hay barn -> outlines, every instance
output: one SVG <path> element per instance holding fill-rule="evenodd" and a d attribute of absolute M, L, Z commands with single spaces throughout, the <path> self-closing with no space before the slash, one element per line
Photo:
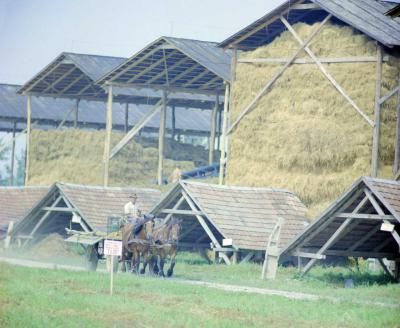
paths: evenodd
<path fill-rule="evenodd" d="M 277 8 L 222 42 L 219 46 L 234 51 L 237 55 L 231 89 L 230 124 L 225 134 L 229 142 L 226 180 L 228 184 L 271 187 L 293 190 L 310 209 L 308 216 L 313 217 L 340 195 L 359 176 L 369 176 L 393 179 L 399 172 L 399 135 L 400 120 L 399 116 L 400 24 L 399 18 L 393 19 L 384 15 L 394 4 L 371 0 L 315 0 L 309 1 L 287 1 Z"/>
<path fill-rule="evenodd" d="M 123 211 L 123 207 L 129 200 L 129 196 L 135 192 L 138 196 L 137 204 L 139 208 L 146 212 L 150 210 L 159 200 L 161 196 L 160 191 L 151 189 L 137 188 L 127 188 L 105 187 L 87 186 L 59 183 L 55 183 L 30 209 L 18 223 L 15 228 L 12 235 L 13 241 L 19 241 L 23 245 L 28 245 L 39 241 L 48 235 L 56 233 L 64 237 L 66 236 L 66 232 L 65 228 L 81 231 L 106 231 L 107 223 L 107 218 L 111 215 L 121 215 Z"/>
<path fill-rule="evenodd" d="M 268 244 L 270 236 L 276 225 L 281 220 L 279 248 L 284 248 L 297 235 L 304 229 L 307 224 L 305 217 L 306 208 L 293 193 L 283 190 L 226 186 L 187 181 L 181 181 L 172 188 L 150 212 L 166 221 L 173 216 L 182 219 L 182 228 L 179 246 L 202 250 L 210 248 L 217 252 L 227 264 L 235 263 L 239 260 L 246 261 L 256 255 L 263 256 Z"/>
<path fill-rule="evenodd" d="M 296 256 L 304 261 L 302 266 L 300 260 L 299 261 L 303 274 L 307 272 L 317 260 L 323 260 L 328 256 L 337 256 L 373 258 L 377 258 L 387 273 L 391 274 L 383 261 L 384 258 L 396 261 L 396 278 L 400 279 L 400 182 L 396 181 L 362 177 L 357 181 L 313 222 L 306 230 L 282 250 L 281 254 Z"/>

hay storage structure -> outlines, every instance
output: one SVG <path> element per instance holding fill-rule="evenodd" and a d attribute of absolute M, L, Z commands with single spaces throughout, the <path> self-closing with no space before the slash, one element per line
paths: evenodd
<path fill-rule="evenodd" d="M 394 277 L 400 280 L 400 181 L 361 177 L 314 221 L 305 231 L 289 244 L 286 248 L 281 250 L 281 254 L 291 255 L 299 257 L 299 265 L 304 275 L 319 260 L 323 260 L 328 256 L 337 256 L 373 258 L 377 258 L 387 273 L 393 275 L 383 261 L 384 258 L 395 261 L 396 265 L 394 272 Z M 306 259 L 301 265 L 301 258 Z"/>
<path fill-rule="evenodd" d="M 150 212 L 166 222 L 173 216 L 180 218 L 183 223 L 178 246 L 203 251 L 207 249 L 212 249 L 228 264 L 235 263 L 240 259 L 245 262 L 255 256 L 262 258 L 267 248 L 272 233 L 279 223 L 280 231 L 278 248 L 282 250 L 296 236 L 304 229 L 307 224 L 305 217 L 306 208 L 294 194 L 288 191 L 273 189 L 224 186 L 188 181 L 180 181 L 169 191 Z"/>
<path fill-rule="evenodd" d="M 257 186 L 268 186 L 293 190 L 310 209 L 309 215 L 313 216 L 335 199 L 350 184 L 361 175 L 368 175 L 392 178 L 399 169 L 399 69 L 400 23 L 398 18 L 392 19 L 383 14 L 394 5 L 372 0 L 336 0 L 332 1 L 316 0 L 312 1 L 288 1 L 224 41 L 219 45 L 239 52 L 233 82 L 230 109 L 230 126 L 226 134 L 229 141 L 226 182 L 230 184 Z"/>

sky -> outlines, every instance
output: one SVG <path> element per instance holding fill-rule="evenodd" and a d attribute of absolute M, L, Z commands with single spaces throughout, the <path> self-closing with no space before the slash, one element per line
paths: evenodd
<path fill-rule="evenodd" d="M 221 41 L 262 16 L 284 1 L 281 0 L 151 0 L 6 0 L 0 0 L 0 83 L 24 84 L 63 51 L 114 56 L 129 57 L 157 38 L 163 35 L 213 41 Z"/>

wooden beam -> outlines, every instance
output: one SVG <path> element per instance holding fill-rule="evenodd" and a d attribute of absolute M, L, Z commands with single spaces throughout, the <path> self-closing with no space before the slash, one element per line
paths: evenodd
<path fill-rule="evenodd" d="M 354 57 L 337 57 L 327 58 L 329 57 L 319 58 L 320 62 L 325 64 L 342 63 L 376 63 L 377 58 L 372 56 L 368 57 Z M 287 62 L 290 58 L 245 58 L 237 60 L 239 63 L 254 64 L 283 64 Z M 314 60 L 305 58 L 299 58 L 294 60 L 292 64 L 315 64 Z M 387 62 L 389 60 L 386 55 L 383 59 L 384 62 Z"/>
<path fill-rule="evenodd" d="M 380 101 L 378 101 L 380 105 L 382 104 L 398 93 L 400 89 L 400 86 L 397 87 L 391 90 L 388 94 L 383 97 L 378 100 Z"/>
<path fill-rule="evenodd" d="M 250 251 L 240 262 L 241 263 L 245 263 L 251 260 L 251 259 L 255 254 L 255 252 L 254 251 Z"/>
<path fill-rule="evenodd" d="M 214 156 L 215 144 L 216 134 L 217 116 L 219 105 L 219 97 L 217 94 L 215 104 L 211 114 L 210 134 L 209 151 L 209 163 L 210 165 L 214 163 Z"/>
<path fill-rule="evenodd" d="M 109 182 L 109 172 L 110 150 L 111 139 L 112 129 L 112 122 L 113 100 L 112 85 L 108 86 L 108 100 L 107 104 L 106 127 L 105 141 L 104 152 L 104 175 L 103 182 L 104 186 L 108 186 Z"/>
<path fill-rule="evenodd" d="M 171 137 L 173 141 L 175 139 L 176 129 L 176 110 L 175 106 L 171 106 L 172 110 L 171 111 L 171 123 L 172 131 L 172 135 Z"/>
<path fill-rule="evenodd" d="M 43 95 L 44 94 L 49 90 L 52 89 L 58 92 L 58 91 L 54 86 L 70 74 L 77 68 L 74 65 L 62 75 L 53 82 L 42 91 Z"/>
<path fill-rule="evenodd" d="M 381 116 L 381 105 L 380 101 L 381 95 L 382 71 L 382 48 L 377 41 L 377 55 L 376 72 L 375 95 L 375 124 L 373 132 L 372 159 L 371 157 L 371 177 L 378 177 L 379 155 L 380 138 Z"/>
<path fill-rule="evenodd" d="M 380 264 L 384 270 L 386 274 L 393 278 L 394 278 L 394 276 L 387 267 L 384 262 L 382 258 L 379 258 L 378 260 Z"/>
<path fill-rule="evenodd" d="M 79 107 L 80 99 L 78 98 L 75 103 L 74 114 L 74 128 L 76 129 L 78 127 L 79 113 Z"/>
<path fill-rule="evenodd" d="M 124 132 L 126 133 L 128 132 L 129 122 L 129 103 L 126 103 L 125 106 L 125 113 L 124 128 Z"/>
<path fill-rule="evenodd" d="M 319 260 L 326 259 L 326 255 L 313 253 L 307 252 L 302 252 L 297 250 L 292 253 L 291 254 L 291 255 L 304 258 L 319 259 Z"/>
<path fill-rule="evenodd" d="M 162 185 L 163 183 L 163 177 L 164 157 L 165 135 L 166 125 L 166 121 L 167 99 L 167 95 L 166 91 L 163 91 L 162 105 L 160 115 L 159 141 L 158 150 L 158 166 L 157 177 L 158 185 Z"/>
<path fill-rule="evenodd" d="M 228 83 L 226 83 L 225 86 L 224 108 L 223 115 L 222 132 L 220 148 L 220 162 L 219 181 L 219 185 L 223 185 L 224 181 L 225 170 L 226 158 L 226 144 L 228 125 L 228 113 L 229 101 L 230 87 Z"/>
<path fill-rule="evenodd" d="M 400 258 L 400 255 L 397 253 L 377 252 L 371 251 L 373 252 L 365 251 L 366 252 L 353 251 L 339 250 L 328 250 L 324 253 L 327 255 L 338 256 L 354 257 L 375 258 L 384 258 L 395 259 Z"/>
<path fill-rule="evenodd" d="M 186 231 L 179 235 L 179 240 L 181 240 L 188 235 L 194 230 L 198 227 L 198 221 L 197 221 L 189 227 L 188 228 Z"/>
<path fill-rule="evenodd" d="M 325 68 L 314 54 L 307 45 L 303 48 L 307 53 L 314 61 L 322 73 L 331 83 L 335 88 L 349 103 L 356 111 L 370 126 L 374 127 L 374 123 L 358 106 L 348 95 L 343 89 Z M 304 44 L 302 40 L 286 19 L 281 15 L 281 20 L 283 24 L 284 24 L 299 43 L 300 45 Z"/>
<path fill-rule="evenodd" d="M 380 231 L 380 225 L 378 225 L 370 231 L 359 240 L 353 245 L 349 248 L 349 251 L 353 251 L 357 249 L 360 245 L 361 246 L 375 234 L 379 231 Z"/>
<path fill-rule="evenodd" d="M 334 244 L 345 232 L 347 228 L 351 223 L 353 219 L 349 218 L 347 218 L 338 228 L 323 246 L 317 251 L 316 255 L 320 255 L 325 254 L 326 250 Z M 302 274 L 303 275 L 307 273 L 311 268 L 317 260 L 316 258 L 312 258 L 303 269 Z M 352 214 L 354 214 L 358 213 L 360 209 L 364 206 L 368 199 L 367 195 L 363 199 L 356 207 L 352 212 Z"/>
<path fill-rule="evenodd" d="M 297 57 L 303 50 L 312 40 L 318 33 L 332 16 L 330 13 L 323 21 L 310 35 L 305 42 L 301 44 L 301 45 L 290 58 L 285 64 L 274 76 L 261 90 L 245 108 L 230 127 L 227 133 L 230 134 L 240 122 L 248 112 L 250 112 L 258 102 L 271 88 L 274 84 L 282 75 L 293 62 Z"/>
<path fill-rule="evenodd" d="M 13 186 L 14 184 L 14 175 L 15 157 L 15 153 L 16 139 L 16 135 L 17 121 L 14 121 L 13 125 L 12 138 L 12 143 L 10 159 L 11 159 L 10 168 L 10 177 L 9 182 L 10 186 Z"/>
<path fill-rule="evenodd" d="M 207 69 L 203 69 L 205 70 L 199 74 L 198 74 L 194 77 L 183 84 L 183 87 L 187 87 L 192 86 L 195 82 L 199 80 L 209 73 L 211 72 Z"/>
<path fill-rule="evenodd" d="M 81 73 L 77 78 L 72 81 L 66 86 L 64 88 L 57 92 L 58 94 L 62 94 L 70 88 L 76 83 L 80 81 L 81 79 L 86 78 L 85 74 Z"/>
<path fill-rule="evenodd" d="M 172 65 L 170 66 L 169 70 L 171 71 L 182 64 L 191 60 L 187 57 L 184 57 Z M 150 84 L 155 81 L 156 81 L 166 73 L 165 70 L 164 70 L 159 73 L 151 78 L 145 83 Z"/>
<path fill-rule="evenodd" d="M 181 196 L 177 203 L 173 206 L 173 210 L 179 209 L 180 206 L 183 202 L 185 200 L 183 196 Z M 174 214 L 169 213 L 171 214 L 169 214 L 164 218 L 163 222 L 164 224 L 168 222 L 168 221 L 172 216 Z M 155 213 L 157 214 L 160 212 Z"/>
<path fill-rule="evenodd" d="M 201 64 L 196 63 L 189 68 L 188 69 L 184 69 L 181 73 L 177 74 L 173 79 L 169 81 L 170 86 L 171 85 L 185 76 L 189 75 L 190 73 L 199 68 L 203 68 Z"/>
<path fill-rule="evenodd" d="M 349 218 L 367 220 L 371 220 L 375 221 L 376 220 L 380 221 L 384 220 L 393 221 L 397 222 L 393 215 L 379 214 L 366 214 L 362 213 L 358 214 L 348 213 L 340 213 L 335 216 L 335 217 L 340 218 Z"/>
<path fill-rule="evenodd" d="M 64 126 L 64 125 L 68 118 L 75 109 L 73 106 L 67 113 L 63 119 L 57 127 L 56 129 L 59 129 Z"/>
<path fill-rule="evenodd" d="M 218 248 L 222 248 L 220 244 L 210 229 L 202 216 L 198 215 L 196 215 L 196 217 L 200 224 L 203 228 L 211 240 L 214 245 Z M 185 199 L 189 206 L 193 211 L 197 211 L 197 209 L 195 205 L 190 198 L 190 197 L 183 189 L 182 191 L 182 195 Z M 224 253 L 220 253 L 221 256 L 227 265 L 231 264 L 229 259 Z"/>
<path fill-rule="evenodd" d="M 312 3 L 307 3 L 309 4 L 295 4 L 290 7 L 291 10 L 313 10 L 315 9 L 318 10 L 322 8 L 316 4 Z"/>
<path fill-rule="evenodd" d="M 204 214 L 200 211 L 187 210 L 169 209 L 162 209 L 160 213 L 168 214 L 185 215 L 202 215 Z"/>
<path fill-rule="evenodd" d="M 113 148 L 109 157 L 110 159 L 114 157 L 128 142 L 130 142 L 135 135 L 150 121 L 160 108 L 162 104 L 162 100 L 160 100 L 154 105 L 128 133 L 119 141 L 117 145 Z"/>
<path fill-rule="evenodd" d="M 397 102 L 396 115 L 396 131 L 395 148 L 394 165 L 393 172 L 396 176 L 395 178 L 397 179 L 400 173 L 400 90 L 398 93 Z M 400 72 L 399 74 L 398 83 L 400 89 Z"/>
<path fill-rule="evenodd" d="M 31 127 L 31 96 L 27 94 L 27 118 L 26 139 L 26 149 L 25 170 L 25 186 L 28 185 L 29 178 L 30 152 L 30 147 Z"/>
<path fill-rule="evenodd" d="M 42 211 L 59 212 L 74 212 L 74 213 L 78 211 L 76 208 L 62 207 L 48 206 L 40 208 Z"/>

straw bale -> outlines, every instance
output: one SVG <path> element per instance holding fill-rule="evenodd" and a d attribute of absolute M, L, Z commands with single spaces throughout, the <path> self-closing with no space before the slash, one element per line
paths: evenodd
<path fill-rule="evenodd" d="M 60 181 L 80 184 L 101 185 L 103 181 L 103 171 L 104 131 L 89 131 L 77 130 L 49 131 L 33 130 L 31 138 L 29 185 L 48 185 L 56 181 Z M 127 186 L 131 185 L 142 186 L 149 185 L 156 177 L 158 161 L 157 139 L 139 138 L 132 141 L 118 154 L 110 162 L 110 185 L 117 186 Z M 196 165 L 204 165 L 207 161 L 207 153 L 202 146 L 183 145 L 171 140 L 167 140 L 165 150 L 166 158 L 164 162 L 165 176 L 169 176 L 177 165 L 184 171 L 193 169 Z M 123 137 L 123 133 L 113 132 L 112 137 L 112 147 Z"/>
<path fill-rule="evenodd" d="M 259 101 L 256 107 L 241 122 L 231 136 L 227 183 L 231 184 L 283 188 L 294 191 L 310 209 L 309 214 L 311 218 L 337 197 L 356 179 L 362 175 L 370 175 L 371 165 L 372 129 L 326 79 L 315 65 L 291 65 L 273 87 L 270 92 Z M 310 49 L 319 57 L 377 56 L 375 42 L 350 27 L 327 24 L 311 44 Z M 327 69 L 349 95 L 370 118 L 374 119 L 375 71 L 375 63 L 325 64 Z M 277 64 L 251 64 L 239 63 L 237 67 L 236 78 L 233 88 L 233 104 L 230 121 L 233 122 L 264 85 L 274 76 L 281 66 Z M 393 162 L 396 112 L 396 99 L 392 99 L 383 106 L 379 176 L 388 178 L 392 177 L 391 166 Z M 299 46 L 287 30 L 270 44 L 249 52 L 242 53 L 240 58 L 275 58 L 290 57 Z M 386 94 L 397 85 L 399 73 L 399 60 L 393 58 L 383 65 L 383 80 L 382 95 Z M 293 27 L 304 40 L 316 26 L 299 23 Z M 299 57 L 307 58 L 307 54 L 303 52 Z"/>

